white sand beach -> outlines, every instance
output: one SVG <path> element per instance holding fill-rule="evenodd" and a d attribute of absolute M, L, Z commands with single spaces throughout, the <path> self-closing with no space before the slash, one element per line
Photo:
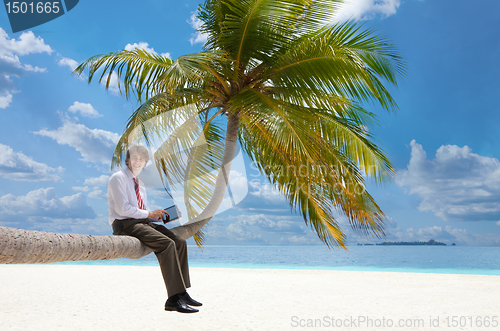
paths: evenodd
<path fill-rule="evenodd" d="M 189 293 L 204 304 L 199 313 L 185 314 L 163 311 L 166 294 L 158 266 L 47 265 L 0 265 L 0 330 L 266 330 L 386 330 L 497 330 L 500 316 L 500 276 L 375 272 L 265 269 L 191 268 L 192 286 Z"/>

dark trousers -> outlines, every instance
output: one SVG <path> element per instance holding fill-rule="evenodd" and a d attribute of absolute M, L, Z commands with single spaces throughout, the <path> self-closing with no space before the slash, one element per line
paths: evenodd
<path fill-rule="evenodd" d="M 178 293 L 181 293 L 191 286 L 190 284 L 187 249 L 187 244 L 185 240 L 176 237 L 173 232 L 161 225 L 155 224 L 146 219 L 127 219 L 125 220 L 115 220 L 113 224 L 114 234 L 128 235 L 138 238 L 140 241 L 153 250 L 159 262 L 162 274 L 169 297 Z"/>

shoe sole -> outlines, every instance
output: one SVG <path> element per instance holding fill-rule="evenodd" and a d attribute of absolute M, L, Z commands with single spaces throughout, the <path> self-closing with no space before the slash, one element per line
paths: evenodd
<path fill-rule="evenodd" d="M 195 313 L 200 311 L 196 309 L 190 310 L 179 310 L 175 307 L 165 307 L 165 311 L 174 311 L 182 313 Z"/>

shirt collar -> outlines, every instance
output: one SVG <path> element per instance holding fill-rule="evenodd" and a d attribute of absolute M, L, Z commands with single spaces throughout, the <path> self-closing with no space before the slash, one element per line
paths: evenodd
<path fill-rule="evenodd" d="M 128 167 L 128 165 L 124 170 L 125 174 L 131 179 L 132 179 L 136 178 L 132 172 Z"/>

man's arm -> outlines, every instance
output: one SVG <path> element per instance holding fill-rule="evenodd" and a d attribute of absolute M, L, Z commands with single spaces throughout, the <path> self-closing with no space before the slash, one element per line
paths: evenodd
<path fill-rule="evenodd" d="M 162 209 L 152 211 L 148 211 L 148 219 L 149 217 L 152 222 L 158 222 L 163 221 L 162 218 L 163 218 L 163 214 L 168 214 L 167 212 Z M 147 193 L 144 189 L 141 193 L 141 197 L 143 201 L 145 207 L 147 208 L 148 204 L 147 199 Z M 140 186 L 144 186 L 143 182 L 139 179 Z"/>

